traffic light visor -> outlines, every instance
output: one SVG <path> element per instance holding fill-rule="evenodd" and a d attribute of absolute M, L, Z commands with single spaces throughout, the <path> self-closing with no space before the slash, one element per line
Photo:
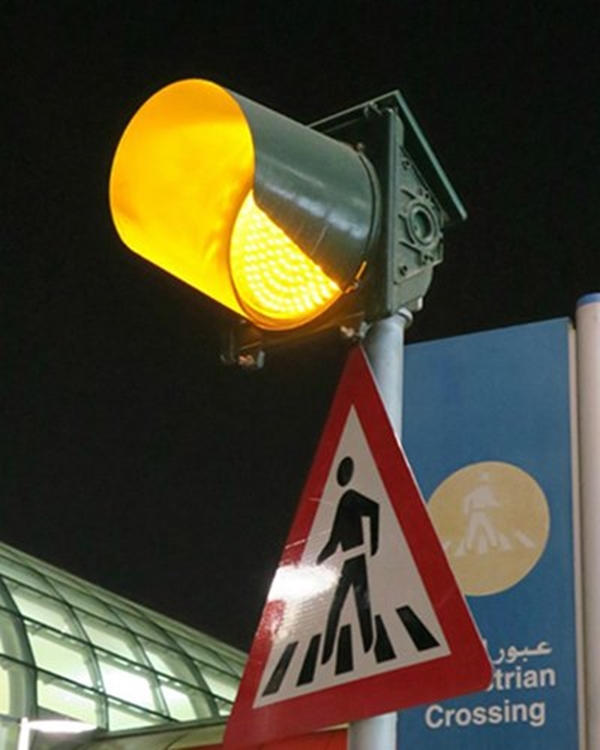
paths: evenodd
<path fill-rule="evenodd" d="M 350 147 L 296 123 L 215 84 L 197 79 L 174 83 L 153 95 L 136 113 L 123 133 L 114 158 L 110 180 L 110 206 L 115 226 L 125 244 L 140 255 L 263 328 L 284 330 L 302 325 L 323 312 L 353 284 L 360 273 L 377 227 L 376 184 L 366 161 Z"/>

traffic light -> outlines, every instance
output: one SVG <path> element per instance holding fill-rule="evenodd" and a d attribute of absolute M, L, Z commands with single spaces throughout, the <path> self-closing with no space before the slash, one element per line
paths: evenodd
<path fill-rule="evenodd" d="M 357 330 L 361 321 L 370 322 L 394 313 L 402 306 L 418 307 L 431 281 L 433 267 L 443 259 L 443 226 L 466 216 L 464 209 L 399 92 L 394 92 L 317 123 L 308 128 L 211 82 L 192 79 L 174 83 L 157 92 L 138 110 L 123 133 L 115 155 L 110 178 L 110 206 L 115 226 L 124 243 L 137 253 L 229 308 L 243 325 L 232 325 L 227 357 L 243 362 L 260 348 L 335 325 Z"/>

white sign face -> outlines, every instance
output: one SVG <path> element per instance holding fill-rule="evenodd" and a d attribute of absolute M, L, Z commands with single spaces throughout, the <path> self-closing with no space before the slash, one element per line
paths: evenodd
<path fill-rule="evenodd" d="M 446 656 L 449 648 L 406 539 L 386 491 L 355 408 L 351 408 L 339 442 L 321 500 L 299 565 L 282 567 L 278 571 L 268 599 L 284 601 L 285 607 L 261 681 L 254 705 L 259 707 L 359 679 Z"/>

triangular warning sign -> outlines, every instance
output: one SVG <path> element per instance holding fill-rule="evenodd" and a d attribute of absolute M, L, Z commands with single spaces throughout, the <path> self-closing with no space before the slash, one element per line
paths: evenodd
<path fill-rule="evenodd" d="M 385 410 L 364 353 L 359 346 L 352 353 L 343 373 L 299 507 L 265 606 L 226 733 L 225 748 L 255 747 L 261 743 L 486 688 L 491 680 L 490 662 L 430 521 L 426 507 Z"/>

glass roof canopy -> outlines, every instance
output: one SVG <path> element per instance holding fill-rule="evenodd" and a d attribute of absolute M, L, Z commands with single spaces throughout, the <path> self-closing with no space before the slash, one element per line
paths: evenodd
<path fill-rule="evenodd" d="M 178 722 L 214 723 L 224 721 L 230 712 L 245 662 L 245 654 L 215 640 L 0 543 L 0 747 L 15 746 L 20 718 L 68 717 L 111 732 Z"/>

